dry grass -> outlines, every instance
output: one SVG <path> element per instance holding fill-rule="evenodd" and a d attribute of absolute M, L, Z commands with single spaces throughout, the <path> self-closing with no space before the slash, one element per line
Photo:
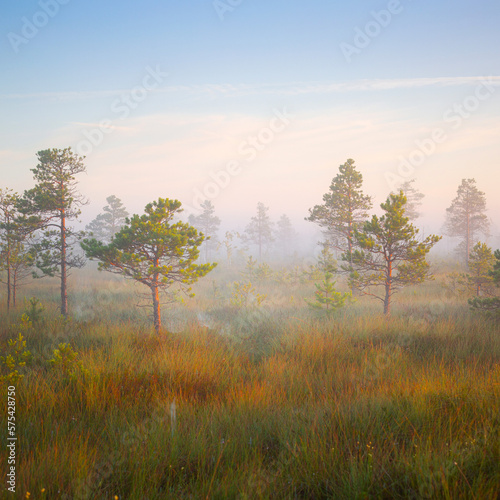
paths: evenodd
<path fill-rule="evenodd" d="M 30 498 L 112 499 L 211 498 L 288 498 L 292 499 L 353 498 L 456 498 L 497 499 L 500 491 L 500 337 L 497 325 L 471 315 L 467 309 L 446 296 L 436 283 L 404 294 L 389 322 L 378 314 L 378 305 L 362 300 L 330 321 L 312 317 L 301 299 L 310 292 L 309 284 L 290 287 L 262 283 L 261 288 L 270 297 L 259 313 L 231 309 L 224 298 L 216 300 L 208 293 L 210 282 L 200 287 L 196 302 L 174 308 L 169 317 L 186 319 L 178 332 L 152 336 L 144 313 L 134 310 L 135 299 L 129 286 L 105 281 L 81 285 L 72 302 L 79 304 L 79 318 L 67 324 L 58 319 L 46 289 L 47 321 L 24 336 L 35 360 L 17 386 L 18 499 L 30 492 Z M 69 341 L 79 354 L 84 369 L 71 374 L 49 366 L 46 361 L 59 341 Z M 2 343 L 15 332 L 19 314 L 2 323 Z M 214 323 L 209 329 L 196 323 L 196 309 L 209 310 Z M 6 446 L 6 435 L 2 432 L 1 445 Z"/>

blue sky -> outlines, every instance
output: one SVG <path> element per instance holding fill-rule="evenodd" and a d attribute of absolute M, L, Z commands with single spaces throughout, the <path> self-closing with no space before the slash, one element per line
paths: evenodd
<path fill-rule="evenodd" d="M 37 150 L 70 146 L 85 153 L 88 173 L 81 181 L 81 189 L 91 200 L 83 219 L 94 217 L 110 194 L 118 195 L 132 211 L 140 211 L 145 204 L 158 196 L 176 198 L 193 207 L 197 192 L 203 192 L 214 176 L 219 179 L 219 191 L 207 189 L 222 218 L 250 217 L 258 200 L 268 204 L 275 219 L 284 211 L 299 222 L 312 204 L 319 203 L 339 165 L 352 156 L 365 178 L 365 189 L 378 205 L 386 197 L 400 165 L 418 149 L 415 142 L 426 143 L 439 128 L 446 137 L 408 174 L 426 195 L 424 223 L 438 226 L 462 178 L 473 176 L 487 195 L 492 219 L 499 218 L 500 113 L 500 5 L 496 2 L 392 0 L 361 2 L 271 0 L 110 1 L 42 0 L 4 3 L 0 20 L 0 57 L 3 73 L 0 83 L 0 165 L 3 186 L 21 191 L 30 185 Z M 241 153 L 250 137 L 260 136 L 267 144 L 258 143 L 255 160 Z M 271 136 L 266 132 L 278 112 L 292 118 Z M 223 174 L 229 162 L 237 162 L 241 168 L 224 187 Z M 90 149 L 84 145 L 90 136 L 97 142 Z M 98 132 L 103 120 L 107 125 L 105 132 Z"/>

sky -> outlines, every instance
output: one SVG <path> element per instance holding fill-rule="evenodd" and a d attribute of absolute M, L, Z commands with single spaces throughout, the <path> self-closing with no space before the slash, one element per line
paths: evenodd
<path fill-rule="evenodd" d="M 500 236 L 500 50 L 500 5 L 497 0 L 440 0 L 327 1 L 323 0 L 163 0 L 127 1 L 25 0 L 3 3 L 0 19 L 0 58 L 3 76 L 0 80 L 0 186 L 20 192 L 33 186 L 31 169 L 37 165 L 36 153 L 42 149 L 70 147 L 85 158 L 88 173 L 79 175 L 80 189 L 90 202 L 81 215 L 85 224 L 98 214 L 112 193 L 120 198 L 131 213 L 141 213 L 146 204 L 160 197 L 180 199 L 188 213 L 196 213 L 202 199 L 210 199 L 225 224 L 243 227 L 255 211 L 257 202 L 264 202 L 274 220 L 286 212 L 299 229 L 313 225 L 304 221 L 309 208 L 320 202 L 339 166 L 352 157 L 364 178 L 364 191 L 373 197 L 375 213 L 388 194 L 406 180 L 415 179 L 415 186 L 425 194 L 423 216 L 418 222 L 427 231 L 439 231 L 461 179 L 473 177 L 486 196 L 495 236 Z"/>

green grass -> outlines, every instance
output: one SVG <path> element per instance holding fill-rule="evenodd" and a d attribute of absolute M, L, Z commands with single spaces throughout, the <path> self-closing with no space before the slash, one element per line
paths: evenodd
<path fill-rule="evenodd" d="M 197 287 L 197 299 L 164 311 L 164 322 L 173 317 L 176 333 L 152 334 L 146 310 L 136 308 L 135 287 L 100 277 L 85 281 L 84 275 L 75 278 L 71 302 L 75 318 L 66 323 L 57 317 L 57 289 L 46 284 L 28 289 L 28 296 L 38 295 L 47 307 L 45 323 L 24 334 L 34 360 L 17 386 L 17 497 L 4 493 L 6 498 L 56 498 L 87 499 L 238 498 L 341 499 L 362 498 L 497 499 L 500 492 L 500 337 L 497 325 L 470 313 L 466 306 L 447 296 L 437 281 L 402 293 L 390 321 L 380 315 L 381 304 L 363 298 L 331 319 L 315 318 L 302 299 L 312 295 L 313 284 L 286 286 L 269 283 L 254 284 L 267 298 L 258 313 L 231 308 L 226 282 L 238 278 L 216 273 L 223 297 L 214 299 L 209 278 Z M 72 374 L 46 363 L 59 342 L 70 342 L 83 365 Z M 8 318 L 3 309 L 0 331 L 2 345 L 16 334 L 22 307 Z M 212 324 L 207 328 L 197 323 L 196 311 L 209 311 Z M 0 445 L 5 449 L 7 432 L 1 432 Z M 0 461 L 2 472 L 7 467 L 2 453 Z M 6 430 L 5 413 L 2 409 L 2 427 Z"/>

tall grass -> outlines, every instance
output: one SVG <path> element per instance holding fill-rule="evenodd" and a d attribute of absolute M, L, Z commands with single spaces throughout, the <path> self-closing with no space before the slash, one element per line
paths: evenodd
<path fill-rule="evenodd" d="M 231 309 L 226 299 L 214 299 L 200 287 L 198 301 L 164 310 L 165 317 L 182 319 L 176 332 L 152 335 L 145 312 L 135 313 L 133 289 L 118 282 L 94 282 L 80 288 L 73 301 L 81 307 L 80 315 L 65 323 L 49 300 L 45 320 L 24 335 L 35 359 L 17 386 L 17 498 L 63 498 L 80 499 L 259 498 L 320 499 L 325 498 L 458 498 L 497 499 L 500 492 L 500 338 L 498 326 L 470 313 L 466 308 L 443 295 L 435 282 L 424 292 L 405 291 L 391 319 L 381 317 L 378 304 L 363 300 L 328 320 L 312 316 L 302 300 L 313 288 L 304 283 L 293 290 L 265 283 L 261 287 L 269 296 L 260 313 Z M 46 363 L 60 341 L 68 341 L 79 354 L 81 365 L 71 372 Z M 16 333 L 21 310 L 2 323 L 1 344 Z M 212 322 L 208 327 L 196 322 L 196 310 L 208 311 Z M 2 431 L 0 442 L 5 450 L 7 434 Z M 1 470 L 7 467 L 2 454 Z"/>

